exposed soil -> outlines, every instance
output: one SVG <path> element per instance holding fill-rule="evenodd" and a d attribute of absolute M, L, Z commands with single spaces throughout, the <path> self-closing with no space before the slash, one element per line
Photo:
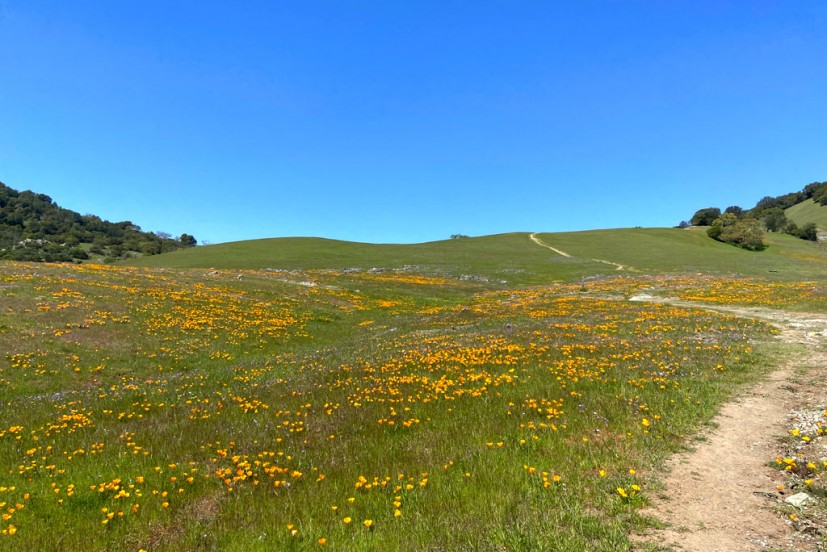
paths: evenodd
<path fill-rule="evenodd" d="M 597 262 L 610 265 L 615 267 L 616 270 L 624 270 L 628 268 L 624 265 L 605 260 L 594 258 L 590 260 Z"/>
<path fill-rule="evenodd" d="M 560 255 L 564 257 L 572 257 L 568 253 L 553 247 L 543 242 L 538 238 L 536 237 L 536 233 L 532 233 L 529 237 L 531 241 L 542 247 L 549 249 Z"/>
<path fill-rule="evenodd" d="M 783 441 L 789 429 L 796 426 L 803 412 L 823 412 L 827 398 L 827 382 L 820 372 L 827 364 L 827 315 L 784 312 L 761 308 L 718 306 L 641 296 L 632 300 L 661 301 L 676 305 L 697 307 L 760 319 L 775 325 L 780 330 L 779 339 L 790 346 L 785 348 L 789 353 L 768 377 L 722 408 L 714 422 L 715 428 L 701 435 L 695 450 L 677 455 L 670 460 L 663 493 L 652 500 L 652 505 L 643 513 L 663 521 L 667 529 L 651 530 L 637 539 L 636 549 L 644 549 L 644 544 L 665 550 L 708 551 L 820 550 L 818 533 L 827 529 L 809 524 L 793 524 L 782 510 L 785 494 L 777 489 L 784 476 L 769 464 L 784 451 Z"/>

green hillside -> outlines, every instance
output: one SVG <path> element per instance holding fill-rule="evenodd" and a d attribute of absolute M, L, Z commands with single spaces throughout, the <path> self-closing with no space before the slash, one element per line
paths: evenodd
<path fill-rule="evenodd" d="M 706 234 L 706 228 L 689 228 L 685 229 L 628 229 L 604 230 L 538 235 L 542 240 L 574 256 L 601 259 L 626 266 L 630 270 L 644 272 L 693 272 L 754 275 L 787 278 L 823 278 L 827 272 L 827 251 L 812 243 L 783 234 L 769 233 L 764 237 L 768 246 L 766 250 L 759 252 L 748 251 L 710 239 Z"/>
<path fill-rule="evenodd" d="M 816 203 L 813 199 L 809 199 L 785 210 L 785 214 L 787 218 L 793 221 L 800 226 L 812 222 L 816 224 L 819 229 L 827 231 L 827 206 Z"/>
<path fill-rule="evenodd" d="M 713 273 L 735 273 L 786 278 L 822 278 L 827 272 L 827 253 L 813 244 L 789 236 L 772 234 L 767 236 L 768 249 L 761 252 L 751 252 L 711 240 L 702 229 L 625 229 L 537 234 L 542 243 L 568 253 L 566 257 L 531 240 L 529 233 L 514 233 L 407 245 L 365 244 L 313 238 L 281 238 L 236 242 L 200 247 L 129 261 L 132 265 L 149 267 L 223 269 L 358 269 L 415 267 L 416 271 L 454 276 L 483 276 L 492 280 L 506 280 L 510 283 L 537 283 L 552 280 L 571 280 L 596 274 L 687 271 Z"/>
<path fill-rule="evenodd" d="M 482 276 L 492 279 L 528 282 L 545 281 L 549 275 L 563 279 L 574 279 L 594 272 L 601 265 L 590 261 L 584 264 L 583 259 L 570 259 L 538 246 L 530 240 L 527 233 L 511 233 L 481 237 L 456 239 L 418 244 L 367 244 L 316 238 L 275 238 L 227 243 L 199 247 L 153 258 L 131 259 L 128 264 L 147 267 L 239 269 L 260 269 L 269 268 L 289 270 L 318 269 L 343 269 L 354 268 L 364 270 L 375 268 L 391 269 L 412 268 L 419 272 L 457 276 Z"/>

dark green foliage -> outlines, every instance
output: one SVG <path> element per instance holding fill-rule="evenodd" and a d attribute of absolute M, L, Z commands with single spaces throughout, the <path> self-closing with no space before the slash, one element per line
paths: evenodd
<path fill-rule="evenodd" d="M 803 193 L 809 198 L 822 205 L 827 205 L 827 181 L 825 182 L 814 182 L 804 187 Z"/>
<path fill-rule="evenodd" d="M 0 182 L 0 259 L 27 261 L 66 262 L 90 259 L 90 254 L 115 259 L 136 254 L 149 255 L 170 251 L 195 244 L 195 238 L 187 234 L 183 234 L 180 241 L 141 231 L 140 227 L 129 221 L 111 223 L 93 215 L 83 215 L 56 205 L 49 196 L 28 191 L 18 192 Z"/>
<path fill-rule="evenodd" d="M 716 219 L 707 231 L 707 234 L 712 238 L 719 241 L 737 246 L 747 250 L 758 251 L 765 249 L 765 245 L 763 241 L 764 231 L 760 222 L 754 219 L 738 219 L 733 213 L 725 213 Z"/>
<path fill-rule="evenodd" d="M 811 241 L 818 241 L 817 228 L 815 223 L 810 222 L 801 227 L 800 231 L 797 235 L 799 238 Z"/>
<path fill-rule="evenodd" d="M 787 219 L 783 209 L 777 208 L 772 208 L 765 210 L 762 214 L 762 220 L 767 231 L 775 232 L 783 229 L 787 222 Z"/>
<path fill-rule="evenodd" d="M 747 249 L 760 249 L 764 247 L 762 241 L 760 247 L 753 247 L 760 239 L 756 236 L 763 235 L 763 229 L 759 232 L 753 227 L 762 223 L 766 230 L 772 232 L 783 232 L 806 240 L 817 241 L 816 224 L 808 224 L 800 228 L 794 222 L 787 219 L 785 210 L 810 199 L 822 205 L 827 205 L 827 181 L 810 183 L 798 192 L 794 192 L 775 197 L 765 196 L 751 209 L 745 210 L 738 206 L 727 207 L 723 216 L 718 208 L 707 208 L 698 210 L 690 221 L 697 226 L 711 226 L 707 234 L 714 239 L 738 245 Z M 733 220 L 751 221 L 737 229 Z"/>
<path fill-rule="evenodd" d="M 738 217 L 742 217 L 744 213 L 744 209 L 739 206 L 730 206 L 725 209 L 724 213 L 731 214 L 732 214 Z"/>
<path fill-rule="evenodd" d="M 800 227 L 793 221 L 785 218 L 786 221 L 784 225 L 780 230 L 781 232 L 809 241 L 818 241 L 817 225 L 812 222 L 808 223 L 801 227 Z"/>
<path fill-rule="evenodd" d="M 197 245 L 197 239 L 193 236 L 185 233 L 180 236 L 179 241 L 182 246 L 189 247 Z"/>
<path fill-rule="evenodd" d="M 747 215 L 764 221 L 768 231 L 786 231 L 786 218 L 783 211 L 793 206 L 812 198 L 816 202 L 827 206 L 827 182 L 814 182 L 804 187 L 801 192 L 795 192 L 775 197 L 767 196 L 761 199 L 754 208 L 746 212 Z M 798 235 L 793 232 L 786 232 L 792 235 Z"/>
<path fill-rule="evenodd" d="M 719 208 L 710 207 L 698 210 L 693 216 L 690 221 L 694 226 L 709 226 L 722 214 Z"/>
<path fill-rule="evenodd" d="M 795 192 L 776 197 L 766 196 L 760 200 L 751 211 L 752 216 L 760 216 L 766 211 L 770 209 L 779 209 L 784 210 L 807 199 L 808 199 L 804 192 Z"/>
<path fill-rule="evenodd" d="M 818 241 L 817 227 L 815 223 L 808 223 L 801 227 L 798 227 L 793 221 L 789 221 L 782 231 L 788 234 L 809 241 Z"/>

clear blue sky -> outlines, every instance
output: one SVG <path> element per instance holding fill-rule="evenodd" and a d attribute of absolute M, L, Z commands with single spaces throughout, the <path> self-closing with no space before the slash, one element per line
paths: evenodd
<path fill-rule="evenodd" d="M 0 0 L 0 180 L 12 187 L 46 193 L 64 207 L 116 221 L 130 220 L 149 231 L 186 232 L 211 243 L 275 236 L 317 236 L 371 242 L 416 242 L 444 239 L 455 233 L 477 235 L 514 231 L 556 231 L 635 226 L 673 226 L 702 206 L 753 206 L 759 198 L 798 190 L 811 181 L 827 180 L 827 2 L 819 0 L 481 1 L 160 1 Z"/>

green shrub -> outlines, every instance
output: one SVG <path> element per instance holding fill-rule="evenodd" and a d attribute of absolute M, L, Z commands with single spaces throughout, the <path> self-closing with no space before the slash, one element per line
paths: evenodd
<path fill-rule="evenodd" d="M 814 241 L 818 241 L 817 229 L 816 224 L 811 222 L 806 224 L 798 229 L 798 231 L 795 235 L 800 238 L 805 240 Z"/>
<path fill-rule="evenodd" d="M 737 246 L 747 250 L 758 251 L 763 250 L 766 246 L 763 241 L 764 231 L 762 224 L 758 220 L 752 219 L 745 219 L 739 220 L 733 213 L 725 213 L 715 220 L 707 231 L 707 233 L 712 239 Z"/>

